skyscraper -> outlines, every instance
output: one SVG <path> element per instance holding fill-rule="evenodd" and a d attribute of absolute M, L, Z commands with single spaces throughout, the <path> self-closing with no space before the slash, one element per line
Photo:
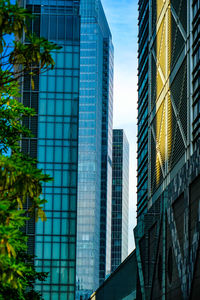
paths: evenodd
<path fill-rule="evenodd" d="M 86 298 L 99 286 L 99 282 L 105 278 L 106 271 L 110 272 L 110 255 L 105 254 L 110 252 L 111 228 L 111 175 L 112 153 L 112 92 L 113 70 L 113 53 L 112 38 L 100 0 L 82 0 L 80 10 L 81 18 L 80 75 L 80 95 L 79 126 L 79 160 L 78 183 L 77 248 L 77 299 Z"/>
<path fill-rule="evenodd" d="M 161 299 L 165 297 L 169 299 L 198 299 L 200 291 L 199 247 L 200 243 L 198 224 L 200 217 L 199 209 L 200 205 L 200 161 L 199 138 L 199 45 L 198 41 L 200 2 L 191 0 L 183 1 L 168 0 L 164 1 L 154 0 L 150 1 L 139 1 L 139 58 L 138 143 L 138 150 L 143 143 L 142 132 L 148 129 L 148 136 L 146 140 L 148 159 L 148 173 L 140 177 L 142 164 L 139 150 L 138 157 L 138 196 L 142 187 L 145 191 L 146 207 L 140 216 L 138 208 L 138 222 L 135 231 L 135 235 L 139 277 L 138 294 L 144 299 Z M 147 101 L 140 92 L 144 84 L 140 82 L 144 66 L 144 61 L 148 61 L 147 69 L 148 95 Z M 142 40 L 144 23 L 148 24 L 147 50 L 143 61 Z M 148 104 L 147 122 L 140 124 L 140 115 Z M 140 197 L 138 197 L 138 204 L 140 208 Z"/>
<path fill-rule="evenodd" d="M 122 129 L 114 129 L 113 132 L 113 143 L 112 176 L 112 219 L 111 242 L 111 271 L 113 272 L 119 265 L 128 255 L 128 225 L 129 203 L 129 144 L 126 135 Z"/>
<path fill-rule="evenodd" d="M 63 299 L 74 300 L 75 294 L 76 237 L 77 199 L 78 133 L 79 87 L 80 28 L 79 7 L 79 1 L 27 0 L 24 4 L 36 17 L 31 24 L 31 30 L 41 36 L 62 46 L 62 50 L 52 53 L 55 64 L 55 68 L 33 78 L 35 83 L 35 89 L 31 88 L 30 76 L 26 75 L 22 89 L 22 100 L 25 106 L 30 106 L 36 109 L 36 116 L 25 120 L 25 124 L 30 128 L 35 136 L 33 139 L 23 139 L 22 144 L 23 151 L 28 152 L 38 160 L 38 168 L 43 169 L 46 174 L 50 174 L 55 180 L 44 185 L 43 196 L 48 202 L 43 206 L 47 217 L 47 222 L 39 221 L 36 225 L 33 220 L 28 223 L 26 228 L 29 235 L 29 252 L 36 255 L 35 264 L 37 271 L 49 272 L 46 282 L 36 282 L 36 289 L 42 293 L 44 299 Z"/>

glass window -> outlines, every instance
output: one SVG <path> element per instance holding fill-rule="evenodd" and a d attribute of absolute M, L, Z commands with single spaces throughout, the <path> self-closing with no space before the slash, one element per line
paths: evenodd
<path fill-rule="evenodd" d="M 54 171 L 54 185 L 57 186 L 61 186 L 61 172 L 59 171 Z"/>
<path fill-rule="evenodd" d="M 71 172 L 67 171 L 63 171 L 63 185 L 65 186 L 69 186 L 70 182 L 70 180 Z"/>
<path fill-rule="evenodd" d="M 61 52 L 57 53 L 56 67 L 57 66 L 59 68 L 63 68 L 64 66 L 64 53 L 59 53 Z"/>
<path fill-rule="evenodd" d="M 39 148 L 38 146 L 38 156 L 40 160 L 41 161 L 45 161 L 45 147 L 40 146 Z"/>
<path fill-rule="evenodd" d="M 69 208 L 69 200 L 67 195 L 63 195 L 62 202 L 62 209 L 64 210 L 68 210 Z M 63 181 L 63 185 L 65 185 L 64 180 Z"/>
<path fill-rule="evenodd" d="M 62 137 L 62 133 L 63 127 L 61 123 L 57 123 L 56 125 L 55 123 L 55 138 L 57 139 L 61 139 Z"/>
<path fill-rule="evenodd" d="M 53 156 L 54 148 L 52 147 L 46 147 L 46 161 L 48 162 L 52 162 L 53 160 Z"/>
<path fill-rule="evenodd" d="M 58 243 L 54 243 L 53 246 L 53 259 L 59 259 L 60 257 L 60 244 Z"/>
<path fill-rule="evenodd" d="M 52 40 L 56 40 L 57 34 L 57 16 L 53 15 L 49 15 L 50 19 L 50 34 L 49 39 Z"/>
<path fill-rule="evenodd" d="M 60 163 L 62 160 L 62 155 L 61 148 L 59 147 L 55 147 L 55 162 Z"/>
<path fill-rule="evenodd" d="M 65 17 L 63 16 L 58 16 L 58 40 L 65 40 Z"/>
<path fill-rule="evenodd" d="M 41 36 L 47 38 L 48 40 L 48 36 L 49 20 L 49 15 L 42 15 L 41 18 Z"/>
<path fill-rule="evenodd" d="M 70 220 L 70 235 L 75 235 L 76 231 L 76 224 L 75 220 Z"/>
<path fill-rule="evenodd" d="M 73 22 L 72 24 L 73 20 L 73 17 L 71 16 L 66 16 L 66 38 L 67 40 L 71 40 L 72 39 L 73 27 L 72 29 Z"/>
<path fill-rule="evenodd" d="M 76 210 L 76 196 L 72 195 L 70 197 L 70 206 L 71 210 Z"/>
<path fill-rule="evenodd" d="M 72 68 L 72 53 L 68 53 L 66 54 L 65 55 L 65 59 L 66 57 L 65 62 L 65 68 Z"/>
<path fill-rule="evenodd" d="M 78 53 L 74 53 L 74 68 L 79 68 L 79 54 Z"/>
<path fill-rule="evenodd" d="M 65 81 L 64 86 L 65 84 L 64 88 L 65 92 L 71 92 L 72 90 L 72 78 L 70 77 L 65 77 Z"/>
<path fill-rule="evenodd" d="M 52 201 L 53 200 L 49 199 L 46 198 L 50 198 L 46 196 L 45 198 L 47 201 L 45 204 L 45 210 L 52 210 Z"/>
<path fill-rule="evenodd" d="M 68 229 L 69 225 L 69 220 L 67 219 L 63 219 L 62 222 L 62 235 L 66 235 L 69 234 L 69 227 Z"/>
<path fill-rule="evenodd" d="M 54 136 L 54 124 L 48 123 L 47 126 L 47 133 L 46 137 L 49 138 L 51 138 L 51 140 Z"/>
<path fill-rule="evenodd" d="M 69 284 L 74 284 L 74 274 L 75 276 L 74 271 L 75 271 L 74 268 L 70 268 L 69 271 Z M 75 245 L 70 245 L 70 248 L 73 248 L 71 247 Z M 75 253 L 75 248 L 74 251 Z"/>
<path fill-rule="evenodd" d="M 64 147 L 63 150 L 63 163 L 68 163 L 70 160 L 70 148 L 68 147 Z"/>
<path fill-rule="evenodd" d="M 60 210 L 61 208 L 61 196 L 59 195 L 54 195 L 54 210 Z"/>
<path fill-rule="evenodd" d="M 41 76 L 40 77 L 40 90 L 43 91 L 47 91 L 47 77 L 43 75 Z"/>
<path fill-rule="evenodd" d="M 56 81 L 56 91 L 59 92 L 63 92 L 63 77 L 61 77 L 57 76 Z"/>
<path fill-rule="evenodd" d="M 49 76 L 48 79 L 48 91 L 50 92 L 54 92 L 55 90 L 55 77 L 51 76 Z"/>
<path fill-rule="evenodd" d="M 68 268 L 61 268 L 61 272 L 60 283 L 63 284 L 67 284 L 68 282 Z M 61 257 L 65 259 L 66 259 L 67 256 L 68 258 L 67 251 L 67 246 L 66 244 L 62 244 L 61 247 Z M 65 294 L 65 298 L 66 300 L 66 296 Z"/>
<path fill-rule="evenodd" d="M 64 129 L 63 138 L 68 139 L 69 139 L 70 128 L 70 124 L 64 124 Z"/>
<path fill-rule="evenodd" d="M 44 222 L 44 230 L 45 234 L 52 234 L 52 219 L 51 218 L 47 218 L 47 221 Z"/>
<path fill-rule="evenodd" d="M 74 77 L 76 78 L 73 78 L 73 92 L 78 93 L 79 85 L 79 81 L 78 77 Z"/>
<path fill-rule="evenodd" d="M 79 30 L 80 32 L 79 27 L 80 29 L 79 25 L 80 27 L 79 21 L 79 17 L 76 17 L 75 15 L 74 20 L 74 24 L 73 28 L 74 32 L 74 40 L 79 40 Z"/>
<path fill-rule="evenodd" d="M 77 137 L 77 125 L 76 124 L 72 124 L 71 137 L 76 139 Z"/>
<path fill-rule="evenodd" d="M 60 234 L 60 219 L 54 219 L 53 222 L 53 234 L 61 235 Z"/>
<path fill-rule="evenodd" d="M 39 106 L 39 114 L 46 114 L 46 100 L 44 99 L 40 99 Z"/>
<path fill-rule="evenodd" d="M 70 185 L 72 186 L 76 186 L 76 172 L 72 172 L 71 170 L 70 175 Z"/>
<path fill-rule="evenodd" d="M 62 115 L 63 113 L 63 101 L 61 100 L 56 100 L 56 115 Z"/>
<path fill-rule="evenodd" d="M 42 234 L 43 232 L 43 224 L 44 224 L 41 220 L 40 218 L 36 224 L 36 231 L 38 234 Z"/>
<path fill-rule="evenodd" d="M 47 114 L 49 115 L 53 115 L 54 113 L 54 100 L 48 100 L 47 110 Z"/>
<path fill-rule="evenodd" d="M 43 243 L 38 243 L 38 241 L 35 245 L 36 248 L 35 249 L 36 256 L 37 256 L 41 257 L 43 252 Z"/>
<path fill-rule="evenodd" d="M 71 115 L 71 101 L 64 101 L 64 115 Z"/>
<path fill-rule="evenodd" d="M 47 259 L 51 259 L 51 243 L 46 243 L 48 242 L 44 243 L 44 258 Z"/>

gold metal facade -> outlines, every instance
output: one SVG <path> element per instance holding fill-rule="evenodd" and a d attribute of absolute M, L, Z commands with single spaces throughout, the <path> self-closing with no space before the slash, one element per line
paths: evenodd
<path fill-rule="evenodd" d="M 187 127 L 188 121 L 187 88 L 187 53 L 186 49 L 187 31 L 187 2 L 182 0 L 181 1 L 173 0 L 152 0 L 151 5 L 151 27 L 150 32 L 151 36 L 150 43 L 150 101 L 149 105 L 150 115 L 150 135 L 151 143 L 150 147 L 151 157 L 150 155 L 151 175 L 150 194 L 153 194 L 176 164 L 184 154 L 187 146 Z"/>

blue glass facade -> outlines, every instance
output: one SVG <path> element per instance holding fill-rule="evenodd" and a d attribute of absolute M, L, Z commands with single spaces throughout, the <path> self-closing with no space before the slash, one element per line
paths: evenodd
<path fill-rule="evenodd" d="M 43 196 L 47 201 L 44 208 L 47 218 L 46 222 L 40 221 L 33 225 L 31 239 L 33 252 L 36 256 L 35 263 L 37 271 L 49 272 L 47 279 L 44 283 L 36 282 L 36 290 L 40 291 L 45 300 L 74 300 L 75 294 L 76 237 L 77 195 L 78 138 L 79 89 L 80 55 L 80 30 L 79 1 L 65 1 L 27 0 L 25 4 L 27 8 L 39 16 L 32 23 L 32 30 L 63 47 L 60 51 L 52 53 L 55 64 L 55 68 L 34 78 L 35 84 L 35 90 L 31 89 L 30 79 L 27 75 L 24 80 L 23 93 L 23 100 L 24 104 L 34 107 L 37 113 L 33 120 L 26 120 L 35 135 L 35 139 L 29 140 L 23 140 L 22 147 L 28 152 L 34 152 L 33 156 L 37 157 L 39 168 L 54 178 L 54 180 L 43 185 Z"/>
<path fill-rule="evenodd" d="M 113 65 L 113 48 L 111 40 L 111 36 L 100 0 L 83 0 L 80 7 L 81 21 L 80 65 L 80 91 L 79 124 L 79 135 L 78 190 L 77 257 L 77 271 L 76 276 L 77 288 L 76 299 L 87 299 L 90 294 L 99 286 L 99 273 L 101 257 L 100 258 L 101 219 L 102 173 L 102 152 L 111 165 L 112 151 L 112 87 Z M 106 174 L 110 171 L 111 167 L 106 168 L 104 171 L 106 200 L 111 206 L 111 183 Z M 106 220 L 111 218 L 111 210 L 106 210 L 106 214 L 103 226 L 107 226 Z M 106 267 L 105 252 L 103 252 L 103 263 L 104 277 Z M 109 240 L 108 236 L 110 231 L 108 231 L 104 241 Z M 102 138 L 105 138 L 105 145 L 102 145 Z"/>
<path fill-rule="evenodd" d="M 128 225 L 129 203 L 129 144 L 126 135 L 122 129 L 113 129 L 113 134 L 112 173 L 112 217 L 111 254 L 111 271 L 113 272 L 128 255 Z"/>

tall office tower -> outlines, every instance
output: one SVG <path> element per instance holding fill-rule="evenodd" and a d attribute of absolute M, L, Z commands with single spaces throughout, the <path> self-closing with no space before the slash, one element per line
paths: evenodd
<path fill-rule="evenodd" d="M 129 144 L 126 135 L 122 129 L 114 129 L 113 132 L 113 136 L 112 177 L 112 219 L 111 242 L 111 271 L 113 272 L 119 265 L 128 255 L 128 227 L 129 205 Z"/>
<path fill-rule="evenodd" d="M 148 154 L 148 167 L 147 182 L 144 172 L 144 183 L 139 169 L 138 170 L 138 195 L 143 187 L 146 192 L 146 209 L 139 214 L 141 205 L 141 198 L 138 196 L 138 222 L 135 231 L 135 235 L 139 277 L 138 284 L 138 299 L 164 299 L 198 299 L 200 292 L 200 267 L 199 263 L 200 247 L 199 232 L 200 208 L 200 161 L 199 128 L 199 23 L 200 1 L 151 0 L 147 1 L 139 1 L 139 84 L 138 117 L 138 151 L 143 142 L 143 133 L 148 126 L 147 150 Z M 141 81 L 145 59 L 148 60 L 147 74 L 148 88 L 148 122 L 140 123 L 140 118 L 145 105 L 145 98 L 140 92 L 146 80 Z M 141 48 L 143 24 L 148 24 L 148 47 L 143 61 L 143 52 Z M 140 150 L 138 156 L 138 168 L 141 166 Z M 146 18 L 146 8 L 150 13 Z"/>
<path fill-rule="evenodd" d="M 56 64 L 54 69 L 33 78 L 35 82 L 35 89 L 31 88 L 30 76 L 25 76 L 22 92 L 22 100 L 25 106 L 30 106 L 36 109 L 36 117 L 24 120 L 36 137 L 32 139 L 23 139 L 22 144 L 23 151 L 28 152 L 38 160 L 38 168 L 43 169 L 45 174 L 49 174 L 55 179 L 43 186 L 43 196 L 48 202 L 43 206 L 47 217 L 47 222 L 40 221 L 35 224 L 32 220 L 27 226 L 27 232 L 30 236 L 29 241 L 29 251 L 36 255 L 35 262 L 36 270 L 50 273 L 45 282 L 35 282 L 36 290 L 40 291 L 45 300 L 65 299 L 74 300 L 75 294 L 76 237 L 77 197 L 78 139 L 79 84 L 80 37 L 79 1 L 26 0 L 24 4 L 36 17 L 31 24 L 32 31 L 62 46 L 62 50 L 51 53 Z"/>
<path fill-rule="evenodd" d="M 79 133 L 79 154 L 78 189 L 77 244 L 77 299 L 86 299 L 99 285 L 100 279 L 104 279 L 106 271 L 110 271 L 110 255 L 106 256 L 106 250 L 109 254 L 111 228 L 111 187 L 112 135 L 112 95 L 113 73 L 113 53 L 112 38 L 100 0 L 82 0 L 80 9 L 81 17 L 80 73 L 80 92 Z"/>

